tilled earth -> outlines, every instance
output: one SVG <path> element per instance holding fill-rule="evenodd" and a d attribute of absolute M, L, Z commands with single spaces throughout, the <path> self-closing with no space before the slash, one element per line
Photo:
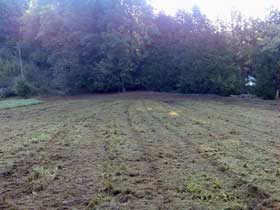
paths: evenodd
<path fill-rule="evenodd" d="M 173 94 L 137 93 L 88 96 L 68 98 L 46 99 L 45 104 L 0 111 L 0 209 L 15 210 L 92 210 L 96 209 L 109 210 L 233 210 L 243 209 L 262 210 L 268 209 L 280 210 L 280 116 L 279 107 L 272 102 L 253 99 L 226 98 L 210 96 L 186 96 Z"/>

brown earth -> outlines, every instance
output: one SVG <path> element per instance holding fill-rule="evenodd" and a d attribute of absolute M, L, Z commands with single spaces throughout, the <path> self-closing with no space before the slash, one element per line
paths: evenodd
<path fill-rule="evenodd" d="M 271 209 L 280 210 L 280 114 L 277 106 L 274 102 L 251 99 L 226 98 L 211 96 L 148 93 L 136 92 L 134 93 L 107 95 L 98 95 L 64 98 L 46 98 L 44 104 L 33 106 L 0 111 L 0 209 L 9 210 L 92 210 L 97 209 L 110 210 L 227 210 L 249 209 L 260 210 Z"/>

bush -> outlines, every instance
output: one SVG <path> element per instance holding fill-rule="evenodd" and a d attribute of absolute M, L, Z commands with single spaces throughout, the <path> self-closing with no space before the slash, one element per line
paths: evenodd
<path fill-rule="evenodd" d="M 0 98 L 7 98 L 15 95 L 14 94 L 14 93 L 11 89 L 7 88 L 0 88 Z"/>
<path fill-rule="evenodd" d="M 26 97 L 30 95 L 32 91 L 32 90 L 29 84 L 24 80 L 17 80 L 19 81 L 15 82 L 14 87 L 13 89 L 15 93 L 17 96 Z"/>

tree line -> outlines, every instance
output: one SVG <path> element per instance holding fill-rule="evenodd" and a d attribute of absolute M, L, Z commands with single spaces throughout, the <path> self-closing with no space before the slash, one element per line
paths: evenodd
<path fill-rule="evenodd" d="M 199 8 L 194 6 L 191 11 L 178 11 L 175 16 L 170 16 L 163 13 L 156 14 L 151 6 L 144 0 L 20 0 L 0 0 L 0 95 L 5 96 L 16 94 L 20 95 L 35 94 L 67 94 L 116 92 L 130 90 L 148 90 L 172 92 L 228 95 L 246 93 L 252 93 L 269 100 L 279 96 L 280 79 L 280 11 L 276 9 L 269 10 L 265 19 L 246 18 L 238 12 L 233 12 L 231 21 L 211 21 L 201 12 Z M 250 77 L 256 78 L 256 86 L 246 87 L 246 79 Z M 19 64 L 21 60 L 22 70 Z"/>

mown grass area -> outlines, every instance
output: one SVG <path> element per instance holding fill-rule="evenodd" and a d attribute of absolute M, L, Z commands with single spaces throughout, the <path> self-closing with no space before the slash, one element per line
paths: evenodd
<path fill-rule="evenodd" d="M 36 99 L 11 99 L 7 100 L 1 100 L 0 103 L 0 109 L 10 109 L 20 107 L 30 106 L 35 105 L 42 104 L 43 102 L 43 101 Z"/>
<path fill-rule="evenodd" d="M 51 209 L 80 209 L 91 210 L 95 209 L 150 210 L 184 210 L 188 209 L 199 210 L 280 210 L 280 204 L 280 138 L 280 115 L 276 106 L 267 101 L 232 99 L 228 98 L 149 93 L 128 93 L 128 94 L 88 96 L 46 101 L 35 108 L 31 106 L 23 109 L 0 110 L 0 203 L 0 209 Z"/>

